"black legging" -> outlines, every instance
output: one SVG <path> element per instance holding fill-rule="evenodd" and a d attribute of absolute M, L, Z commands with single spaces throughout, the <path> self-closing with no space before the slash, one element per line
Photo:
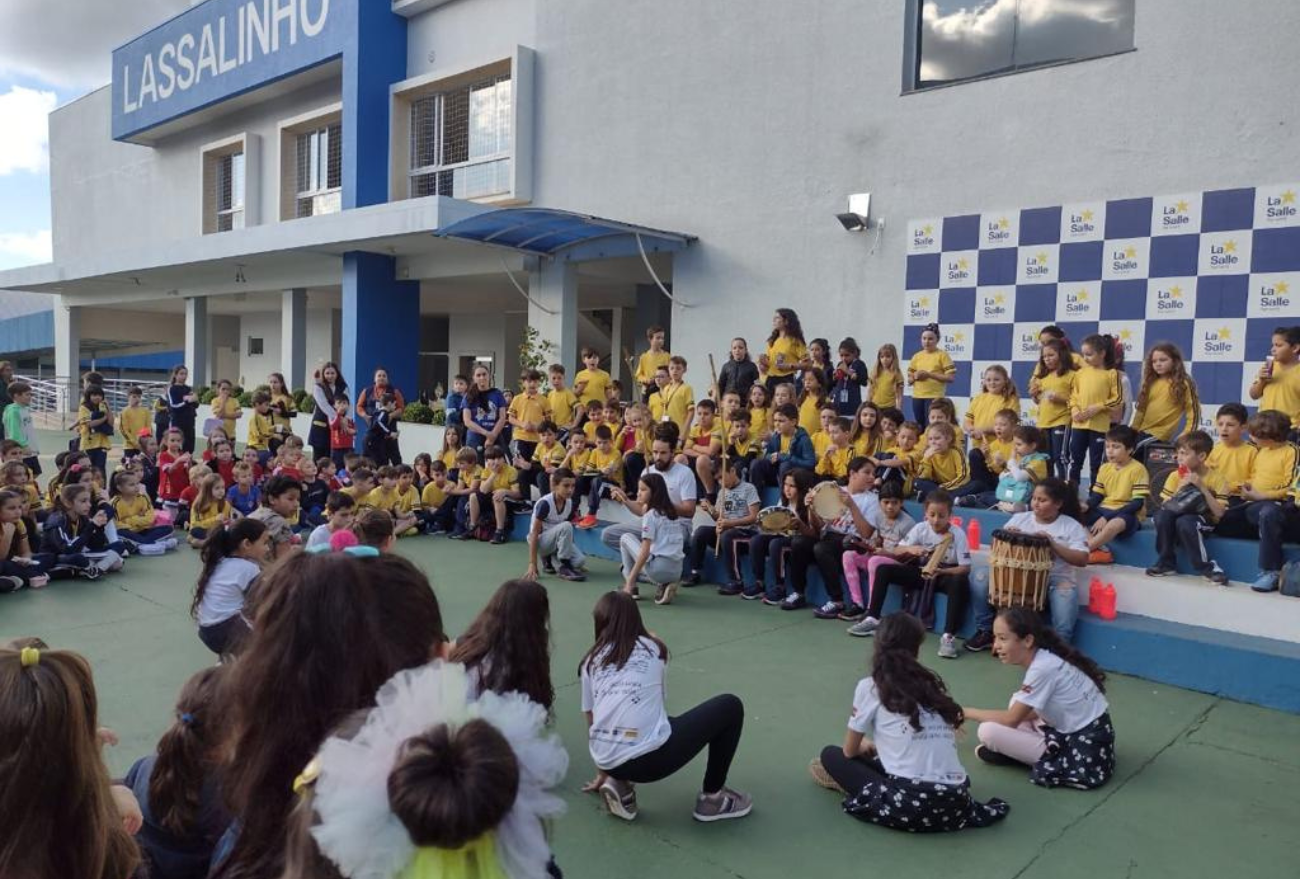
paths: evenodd
<path fill-rule="evenodd" d="M 878 758 L 862 756 L 854 758 L 846 757 L 841 746 L 832 745 L 824 747 L 820 756 L 821 765 L 831 777 L 850 795 L 857 795 L 867 783 L 885 781 L 888 775 Z"/>
<path fill-rule="evenodd" d="M 925 584 L 920 567 L 912 565 L 892 564 L 877 568 L 871 587 L 871 595 L 868 611 L 869 616 L 880 619 L 889 585 L 899 585 L 906 591 L 920 588 Z M 934 578 L 934 593 L 945 593 L 948 597 L 943 633 L 954 634 L 959 631 L 963 622 L 969 584 L 967 575 L 941 575 Z"/>
<path fill-rule="evenodd" d="M 842 576 L 845 534 L 831 533 L 820 539 L 801 535 L 792 538 L 789 567 L 792 588 L 801 594 L 807 594 L 807 575 L 810 564 L 815 563 L 822 576 L 824 585 L 831 601 L 840 602 L 843 598 Z"/>
<path fill-rule="evenodd" d="M 744 709 L 740 698 L 730 694 L 723 694 L 712 698 L 682 715 L 669 718 L 671 736 L 656 750 L 633 759 L 607 771 L 612 778 L 635 783 L 649 783 L 667 778 L 682 768 L 707 746 L 709 751 L 702 791 L 707 794 L 718 793 L 725 785 L 728 772 L 738 746 L 743 727 Z"/>

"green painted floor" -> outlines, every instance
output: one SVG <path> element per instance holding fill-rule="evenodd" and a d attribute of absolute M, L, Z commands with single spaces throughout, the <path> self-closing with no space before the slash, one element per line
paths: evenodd
<path fill-rule="evenodd" d="M 629 825 L 612 818 L 579 788 L 590 776 L 575 667 L 591 639 L 590 609 L 601 592 L 616 585 L 614 565 L 596 560 L 591 581 L 576 585 L 551 579 L 557 724 L 573 760 L 563 791 L 571 808 L 556 830 L 556 853 L 568 876 L 695 877 L 860 876 L 883 870 L 890 876 L 1035 877 L 1294 876 L 1295 825 L 1300 806 L 1300 718 L 1130 678 L 1112 678 L 1109 694 L 1119 738 L 1119 774 L 1106 789 L 1092 793 L 1038 790 L 1020 772 L 983 766 L 962 746 L 978 797 L 1000 796 L 1013 805 L 1009 819 L 994 828 L 938 837 L 910 836 L 862 824 L 840 814 L 837 796 L 812 785 L 805 766 L 824 744 L 841 741 L 854 684 L 863 673 L 870 643 L 843 635 L 843 625 L 718 596 L 708 586 L 686 591 L 671 608 L 642 605 L 649 626 L 667 641 L 673 653 L 669 677 L 669 709 L 684 709 L 720 691 L 736 692 L 746 703 L 746 730 L 730 782 L 754 795 L 755 811 L 748 819 L 716 825 L 697 825 L 689 813 L 704 768 L 701 758 L 672 780 L 639 788 L 640 817 Z M 149 750 L 169 719 L 173 697 L 186 676 L 211 661 L 186 615 L 198 559 L 188 550 L 162 558 L 132 559 L 124 573 L 95 582 L 62 582 L 42 591 L 0 597 L 0 639 L 32 634 L 87 655 L 95 665 L 103 722 L 120 732 L 121 744 L 107 754 L 115 773 Z M 451 632 L 461 630 L 500 581 L 521 574 L 527 563 L 523 546 L 457 545 L 439 538 L 414 538 L 399 547 L 430 573 Z M 964 704 L 1001 705 L 1018 682 L 1017 673 L 984 655 L 968 655 L 940 665 L 951 690 Z M 926 660 L 939 666 L 927 644 Z"/>

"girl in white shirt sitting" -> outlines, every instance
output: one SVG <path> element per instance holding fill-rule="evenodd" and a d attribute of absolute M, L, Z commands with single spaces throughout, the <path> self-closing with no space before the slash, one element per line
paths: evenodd
<path fill-rule="evenodd" d="M 809 770 L 820 785 L 848 793 L 842 807 L 848 814 L 870 823 L 911 832 L 935 832 L 987 826 L 1005 817 L 1010 807 L 997 797 L 981 804 L 970 797 L 968 776 L 958 757 L 954 735 L 964 720 L 962 711 L 938 675 L 917 660 L 926 632 L 919 618 L 902 612 L 886 616 L 877 628 L 871 675 L 858 683 L 843 746 L 827 746 Z"/>
<path fill-rule="evenodd" d="M 977 755 L 987 763 L 1031 766 L 1030 781 L 1046 787 L 1064 786 L 1087 790 L 1105 785 L 1115 770 L 1114 732 L 1104 694 L 1105 674 L 1096 663 L 1063 641 L 1031 609 L 1016 607 L 1001 610 L 994 623 L 994 650 L 1004 664 L 1019 665 L 1027 671 L 1007 710 L 965 709 L 966 718 L 979 721 Z"/>
<path fill-rule="evenodd" d="M 262 565 L 267 561 L 270 545 L 270 536 L 265 524 L 259 520 L 246 517 L 231 523 L 220 523 L 214 527 L 203 543 L 201 555 L 203 564 L 190 611 L 198 624 L 200 640 L 218 656 L 225 657 L 234 654 L 251 629 L 251 625 L 243 613 L 247 592 L 260 574 Z"/>
<path fill-rule="evenodd" d="M 745 710 L 736 695 L 718 695 L 685 713 L 671 718 L 666 714 L 664 686 L 668 650 L 665 644 L 647 631 L 634 601 L 628 592 L 610 592 L 601 597 L 594 610 L 595 643 L 579 664 L 583 709 L 589 729 L 589 751 L 598 771 L 595 779 L 583 786 L 584 792 L 599 792 L 612 815 L 631 821 L 638 814 L 633 784 L 659 781 L 679 771 L 707 746 L 708 756 L 702 791 L 696 798 L 693 817 L 702 823 L 744 817 L 752 810 L 752 798 L 726 786 L 727 775 L 740 740 Z"/>

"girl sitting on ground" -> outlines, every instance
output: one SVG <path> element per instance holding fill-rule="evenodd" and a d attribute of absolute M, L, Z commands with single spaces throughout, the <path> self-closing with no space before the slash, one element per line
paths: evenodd
<path fill-rule="evenodd" d="M 92 580 L 105 572 L 121 570 L 124 558 L 110 545 L 105 529 L 109 521 L 108 514 L 101 509 L 91 514 L 92 498 L 90 486 L 78 483 L 64 486 L 60 493 L 55 511 L 46 520 L 43 531 L 43 551 L 53 556 L 55 565 L 68 568 Z"/>
<path fill-rule="evenodd" d="M 203 546 L 208 535 L 219 526 L 230 522 L 236 515 L 226 498 L 226 489 L 224 481 L 219 473 L 209 472 L 198 481 L 196 494 L 191 504 L 189 520 L 189 542 L 192 547 L 198 548 Z"/>
<path fill-rule="evenodd" d="M 702 790 L 696 799 L 693 818 L 705 822 L 744 817 L 753 809 L 751 797 L 726 787 L 727 776 L 743 729 L 744 707 L 736 695 L 718 695 L 681 715 L 669 718 L 665 709 L 665 679 L 669 648 L 646 630 L 632 596 L 625 592 L 608 592 L 599 600 L 594 609 L 595 643 L 579 664 L 582 689 L 582 705 L 589 731 L 589 752 L 599 772 L 582 790 L 600 793 L 612 815 L 631 821 L 638 815 L 634 784 L 658 781 L 675 774 L 707 746 L 709 754 Z"/>
<path fill-rule="evenodd" d="M 878 626 L 870 676 L 858 682 L 843 746 L 827 746 L 809 768 L 817 784 L 846 793 L 843 810 L 859 820 L 911 832 L 937 832 L 989 826 L 1005 817 L 1010 807 L 997 797 L 981 804 L 970 797 L 969 778 L 957 755 L 956 732 L 964 720 L 962 711 L 938 675 L 921 664 L 918 658 L 926 633 L 919 619 L 905 612 L 888 615 Z"/>
<path fill-rule="evenodd" d="M 1114 733 L 1104 692 L 1105 674 L 1095 662 L 1059 638 L 1031 608 L 1015 607 L 1001 610 L 994 623 L 994 650 L 1003 663 L 1027 669 L 1023 681 L 1006 710 L 964 708 L 966 718 L 979 722 L 977 756 L 986 762 L 1001 765 L 1030 766 L 1030 782 L 1046 787 L 1063 786 L 1086 790 L 1100 787 L 1110 779 L 1115 769 Z"/>
<path fill-rule="evenodd" d="M 230 524 L 221 523 L 214 527 L 203 545 L 201 555 L 203 566 L 196 588 L 190 612 L 198 624 L 200 640 L 219 657 L 234 654 L 251 627 L 251 615 L 245 615 L 246 595 L 260 574 L 269 552 L 269 536 L 265 525 L 257 520 L 245 518 Z"/>
<path fill-rule="evenodd" d="M 43 565 L 32 557 L 31 544 L 34 537 L 28 530 L 23 518 L 24 495 L 8 489 L 0 491 L 0 593 L 12 592 L 25 587 L 39 589 L 48 584 L 49 580 Z"/>
<path fill-rule="evenodd" d="M 151 879 L 183 879 L 206 876 L 212 851 L 232 820 L 221 801 L 217 768 L 221 738 L 225 730 L 224 713 L 219 710 L 216 695 L 220 680 L 229 666 L 216 666 L 203 669 L 191 677 L 183 687 L 176 702 L 174 721 L 158 742 L 156 753 L 136 761 L 127 773 L 123 783 L 132 790 L 141 808 L 144 824 L 135 836 L 150 867 Z"/>
<path fill-rule="evenodd" d="M 147 495 L 142 492 L 139 476 L 133 470 L 118 470 L 113 477 L 113 493 L 112 504 L 118 526 L 118 537 L 142 555 L 159 555 L 178 546 L 171 525 L 155 525 L 157 512 Z"/>

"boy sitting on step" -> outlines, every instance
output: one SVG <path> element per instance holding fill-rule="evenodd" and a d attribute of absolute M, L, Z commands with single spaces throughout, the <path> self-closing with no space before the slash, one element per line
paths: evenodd
<path fill-rule="evenodd" d="M 1161 494 L 1162 506 L 1155 514 L 1157 561 L 1145 570 L 1148 576 L 1163 576 L 1176 572 L 1176 550 L 1180 545 L 1191 560 L 1196 571 L 1217 585 L 1227 585 L 1228 577 L 1219 565 L 1209 556 L 1204 544 L 1204 535 L 1213 529 L 1227 509 L 1228 485 L 1224 476 L 1207 465 L 1214 444 L 1206 432 L 1195 430 L 1179 438 L 1176 443 L 1178 469 L 1167 478 Z"/>
<path fill-rule="evenodd" d="M 1149 492 L 1149 476 L 1145 466 L 1131 456 L 1138 440 L 1136 431 L 1125 425 L 1116 425 L 1105 434 L 1105 455 L 1107 459 L 1090 486 L 1084 524 L 1090 528 L 1089 551 L 1089 564 L 1109 564 L 1114 562 L 1114 556 L 1107 546 L 1110 541 L 1122 537 L 1130 537 L 1140 529 Z"/>

